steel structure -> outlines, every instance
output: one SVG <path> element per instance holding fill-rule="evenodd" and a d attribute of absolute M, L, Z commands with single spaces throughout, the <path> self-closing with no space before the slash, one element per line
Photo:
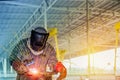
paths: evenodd
<path fill-rule="evenodd" d="M 0 40 L 0 56 L 1 54 L 0 62 L 1 73 L 2 73 L 6 74 L 3 76 L 0 76 L 1 77 L 6 77 L 4 76 L 8 74 L 10 78 L 13 75 L 9 75 L 9 73 L 14 73 L 11 68 L 12 67 L 7 67 L 8 63 L 7 58 L 14 47 L 14 46 L 20 39 L 28 37 L 30 34 L 31 29 L 32 29 L 37 26 L 41 26 L 47 28 L 52 28 L 54 27 L 58 29 L 58 37 L 59 49 L 64 50 L 66 50 L 65 59 L 67 59 L 73 57 L 84 55 L 88 54 L 87 53 L 88 47 L 91 53 L 93 53 L 104 50 L 115 48 L 115 39 L 116 32 L 114 26 L 115 23 L 120 21 L 120 1 L 118 0 L 88 0 L 88 8 L 86 9 L 86 0 L 14 0 L 10 1 L 9 0 L 5 1 L 0 1 Z M 48 40 L 50 41 L 52 45 L 55 45 L 53 37 Z M 87 24 L 87 20 L 86 19 L 87 15 L 90 16 L 88 20 L 89 24 Z M 87 35 L 87 28 L 89 28 L 89 32 Z M 89 10 L 89 11 L 86 16 L 86 10 Z M 12 71 L 10 72 L 8 73 L 7 71 Z M 94 51 L 92 50 L 90 49 L 94 49 Z M 85 26 L 88 25 L 88 27 Z"/>

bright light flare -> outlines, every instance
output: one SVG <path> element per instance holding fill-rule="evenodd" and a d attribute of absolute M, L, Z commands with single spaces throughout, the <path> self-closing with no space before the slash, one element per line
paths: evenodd
<path fill-rule="evenodd" d="M 28 70 L 33 74 L 38 74 L 38 70 L 34 68 L 32 68 Z"/>

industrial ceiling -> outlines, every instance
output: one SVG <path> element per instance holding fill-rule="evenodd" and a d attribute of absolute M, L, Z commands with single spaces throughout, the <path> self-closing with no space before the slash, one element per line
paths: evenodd
<path fill-rule="evenodd" d="M 115 48 L 116 32 L 115 27 L 115 23 L 120 21 L 120 1 L 118 0 L 1 0 L 0 3 L 0 53 L 0 57 L 1 67 L 3 66 L 4 62 L 4 58 L 7 58 L 14 47 L 14 46 L 19 40 L 24 38 L 29 37 L 30 33 L 31 30 L 37 26 L 40 26 L 50 28 L 57 28 L 58 32 L 57 34 L 58 38 L 58 43 L 60 51 L 61 50 L 65 50 L 65 59 L 66 59 L 87 54 L 88 46 L 91 53 L 108 49 Z M 52 45 L 56 45 L 55 44 L 54 38 L 48 40 L 50 41 Z"/>

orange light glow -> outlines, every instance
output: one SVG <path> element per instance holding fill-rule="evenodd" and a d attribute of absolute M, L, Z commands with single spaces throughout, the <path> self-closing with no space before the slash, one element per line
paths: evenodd
<path fill-rule="evenodd" d="M 29 69 L 32 74 L 38 74 L 38 70 L 34 68 L 30 68 L 32 69 Z"/>

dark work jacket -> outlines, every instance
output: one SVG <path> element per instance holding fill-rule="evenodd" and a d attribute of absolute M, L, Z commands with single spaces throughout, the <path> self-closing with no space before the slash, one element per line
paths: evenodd
<path fill-rule="evenodd" d="M 44 48 L 42 53 L 41 54 L 36 56 L 37 55 L 33 55 L 32 51 L 30 50 L 27 43 L 28 41 L 28 39 L 24 39 L 22 40 L 16 45 L 12 51 L 12 52 L 9 58 L 11 66 L 14 61 L 18 61 L 22 63 L 28 67 L 29 68 L 30 66 L 30 68 L 32 67 L 39 68 L 39 72 L 43 73 L 46 72 L 46 67 L 49 66 L 51 70 L 52 69 L 54 71 L 55 71 L 54 68 L 57 62 L 58 62 L 56 57 L 56 53 L 53 47 L 48 43 L 47 42 L 45 48 Z M 25 75 L 21 75 L 17 74 L 17 76 L 16 80 L 35 80 L 33 79 L 30 78 L 31 76 L 30 77 Z M 45 76 L 42 78 L 44 79 L 36 79 L 39 80 L 48 80 L 50 79 L 46 79 L 44 78 Z"/>

